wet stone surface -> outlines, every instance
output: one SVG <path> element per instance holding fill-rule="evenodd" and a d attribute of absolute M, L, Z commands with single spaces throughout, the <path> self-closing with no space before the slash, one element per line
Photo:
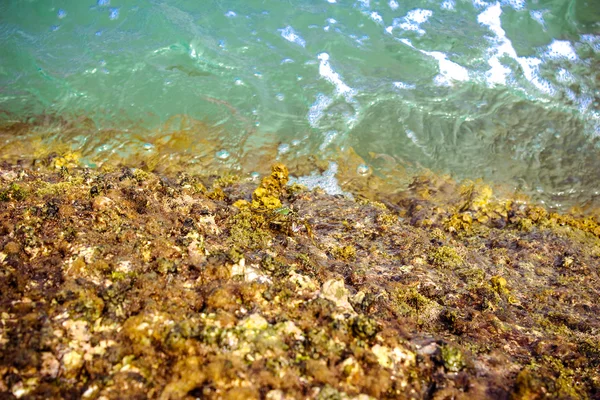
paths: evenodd
<path fill-rule="evenodd" d="M 496 198 L 489 187 L 480 182 L 455 183 L 432 175 L 415 178 L 408 191 L 365 198 L 355 185 L 354 199 L 288 184 L 288 168 L 278 163 L 260 183 L 235 176 L 159 175 L 137 167 L 91 170 L 65 165 L 70 160 L 59 156 L 44 166 L 35 168 L 3 163 L 0 175 L 0 398 L 63 398 L 116 399 L 126 398 L 323 399 L 413 398 L 418 399 L 482 399 L 600 398 L 600 366 L 600 226 L 597 217 L 551 213 L 540 207 L 515 200 Z"/>

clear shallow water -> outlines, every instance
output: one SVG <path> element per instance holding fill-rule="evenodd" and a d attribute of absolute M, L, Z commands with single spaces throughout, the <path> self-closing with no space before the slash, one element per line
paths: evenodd
<path fill-rule="evenodd" d="M 351 146 L 371 168 L 427 168 L 465 178 L 482 177 L 519 188 L 556 207 L 600 201 L 600 3 L 595 0 L 486 1 L 482 0 L 360 1 L 329 0 L 297 1 L 138 1 L 128 0 L 7 1 L 0 3 L 0 106 L 5 122 L 47 112 L 73 119 L 85 114 L 94 122 L 71 146 L 99 152 L 118 147 L 133 130 L 162 126 L 172 116 L 183 114 L 223 129 L 223 146 L 230 154 L 214 154 L 229 163 L 275 143 L 281 151 L 330 157 Z M 121 132 L 105 143 L 94 140 L 94 131 L 113 127 Z M 152 146 L 139 136 L 127 146 Z M 187 133 L 198 141 L 203 132 L 191 130 Z"/>

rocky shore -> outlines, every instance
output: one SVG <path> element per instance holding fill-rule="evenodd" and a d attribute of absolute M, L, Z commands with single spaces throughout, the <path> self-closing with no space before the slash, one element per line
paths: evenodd
<path fill-rule="evenodd" d="M 600 220 L 592 215 L 558 214 L 516 199 L 498 198 L 483 182 L 456 182 L 432 175 L 418 176 L 402 193 L 338 196 L 288 183 L 290 173 L 284 164 L 274 164 L 271 174 L 255 181 L 231 174 L 212 175 L 152 172 L 147 168 L 82 168 L 67 153 L 36 164 L 2 163 L 0 171 L 0 397 L 26 399 L 73 398 L 96 399 L 390 399 L 600 399 Z"/>

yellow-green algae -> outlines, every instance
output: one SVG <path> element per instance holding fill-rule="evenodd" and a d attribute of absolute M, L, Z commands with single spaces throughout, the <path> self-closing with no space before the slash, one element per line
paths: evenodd
<path fill-rule="evenodd" d="M 599 298 L 600 226 L 595 216 L 552 213 L 518 199 L 500 200 L 483 182 L 458 183 L 430 174 L 417 177 L 406 193 L 381 192 L 380 201 L 373 201 L 373 187 L 381 187 L 373 176 L 364 188 L 352 180 L 357 201 L 286 185 L 289 171 L 283 164 L 276 164 L 257 186 L 234 175 L 160 174 L 147 163 L 141 168 L 108 168 L 93 170 L 78 167 L 79 155 L 66 152 L 29 167 L 7 163 L 0 167 L 0 347 L 0 394 L 7 398 L 178 398 L 269 399 L 304 398 L 333 399 L 404 398 L 596 398 L 600 392 Z"/>

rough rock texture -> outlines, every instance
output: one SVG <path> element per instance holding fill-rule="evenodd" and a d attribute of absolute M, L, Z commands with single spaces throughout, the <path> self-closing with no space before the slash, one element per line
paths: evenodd
<path fill-rule="evenodd" d="M 35 168 L 5 163 L 0 169 L 0 398 L 177 399 L 181 398 L 268 399 L 315 398 L 319 399 L 370 398 L 495 399 L 600 398 L 600 226 L 594 217 L 555 214 L 520 201 L 495 199 L 490 188 L 480 182 L 456 183 L 434 176 L 416 177 L 410 190 L 368 201 L 355 191 L 355 200 L 287 184 L 288 170 L 280 163 L 259 184 L 233 176 L 158 175 L 141 169 L 88 170 L 74 167 L 65 155 Z"/>

